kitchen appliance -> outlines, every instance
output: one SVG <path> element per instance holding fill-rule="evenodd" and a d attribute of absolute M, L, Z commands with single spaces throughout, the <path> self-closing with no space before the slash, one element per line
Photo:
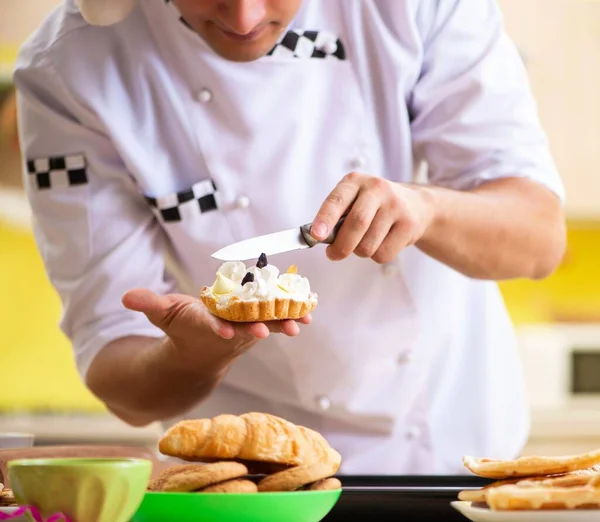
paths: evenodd
<path fill-rule="evenodd" d="M 586 410 L 600 412 L 600 324 L 554 324 L 536 325 L 519 328 L 517 332 L 523 367 L 528 393 L 529 404 L 533 411 L 568 411 Z"/>

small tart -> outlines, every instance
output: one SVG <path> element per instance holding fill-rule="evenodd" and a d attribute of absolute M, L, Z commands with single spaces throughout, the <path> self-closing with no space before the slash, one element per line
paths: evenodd
<path fill-rule="evenodd" d="M 296 266 L 290 267 L 286 273 L 282 273 L 273 265 L 268 264 L 266 257 L 263 253 L 254 267 L 247 267 L 241 262 L 228 262 L 223 264 L 217 272 L 214 284 L 203 288 L 200 296 L 202 301 L 213 315 L 232 322 L 258 322 L 289 319 L 300 319 L 314 310 L 318 303 L 317 294 L 311 291 L 308 279 L 298 274 Z"/>
<path fill-rule="evenodd" d="M 224 306 L 218 302 L 215 296 L 210 292 L 210 288 L 206 287 L 202 289 L 201 297 L 202 301 L 211 313 L 223 319 L 233 322 L 260 322 L 276 320 L 293 319 L 299 319 L 305 316 L 316 308 L 317 300 L 299 301 L 295 301 L 291 299 L 284 299 L 278 298 L 266 300 L 244 301 L 234 297 Z"/>

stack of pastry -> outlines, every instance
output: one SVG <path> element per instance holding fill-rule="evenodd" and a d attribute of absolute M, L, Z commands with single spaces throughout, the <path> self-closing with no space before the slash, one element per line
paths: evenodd
<path fill-rule="evenodd" d="M 490 484 L 478 490 L 461 491 L 458 500 L 472 502 L 474 506 L 487 507 L 493 510 L 554 510 L 577 509 L 600 509 L 600 449 L 588 453 L 570 456 L 548 457 L 525 456 L 514 460 L 499 460 L 483 458 L 464 457 L 463 464 L 475 475 L 496 480 Z"/>
<path fill-rule="evenodd" d="M 0 483 L 0 507 L 9 507 L 16 506 L 16 501 L 13 493 L 11 489 L 5 488 L 3 484 Z"/>
<path fill-rule="evenodd" d="M 186 420 L 177 423 L 166 432 L 159 442 L 159 451 L 163 454 L 188 462 L 169 468 L 150 481 L 148 490 L 162 492 L 193 492 L 250 493 L 284 491 L 341 489 L 341 482 L 334 476 L 341 464 L 341 457 L 319 433 L 272 415 L 252 412 L 238 416 L 225 414 L 212 419 Z"/>

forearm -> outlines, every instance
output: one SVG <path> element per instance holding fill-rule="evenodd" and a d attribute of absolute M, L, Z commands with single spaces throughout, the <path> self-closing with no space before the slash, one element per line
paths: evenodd
<path fill-rule="evenodd" d="M 133 336 L 116 340 L 105 347 L 95 359 L 87 375 L 87 384 L 91 391 L 116 415 L 129 424 L 140 426 L 182 414 L 205 399 L 219 383 L 225 373 L 225 369 L 200 368 L 196 367 L 186 368 L 180 364 L 176 364 L 177 358 L 172 355 L 174 348 L 168 338 L 160 340 L 150 338 Z"/>
<path fill-rule="evenodd" d="M 426 191 L 434 209 L 434 217 L 423 237 L 416 243 L 417 247 L 432 257 L 466 275 L 473 278 L 494 280 L 517 278 L 539 279 L 550 275 L 559 265 L 565 249 L 565 226 L 562 210 L 557 198 L 544 188 L 532 182 L 520 179 L 505 179 L 487 183 L 472 191 L 464 192 L 426 186 L 422 190 Z"/>

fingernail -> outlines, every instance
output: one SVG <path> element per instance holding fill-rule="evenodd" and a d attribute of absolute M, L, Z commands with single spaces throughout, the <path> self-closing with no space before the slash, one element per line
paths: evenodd
<path fill-rule="evenodd" d="M 325 223 L 321 221 L 316 221 L 318 222 L 313 223 L 312 230 L 313 235 L 317 237 L 326 237 L 328 233 L 328 231 L 327 227 Z"/>

